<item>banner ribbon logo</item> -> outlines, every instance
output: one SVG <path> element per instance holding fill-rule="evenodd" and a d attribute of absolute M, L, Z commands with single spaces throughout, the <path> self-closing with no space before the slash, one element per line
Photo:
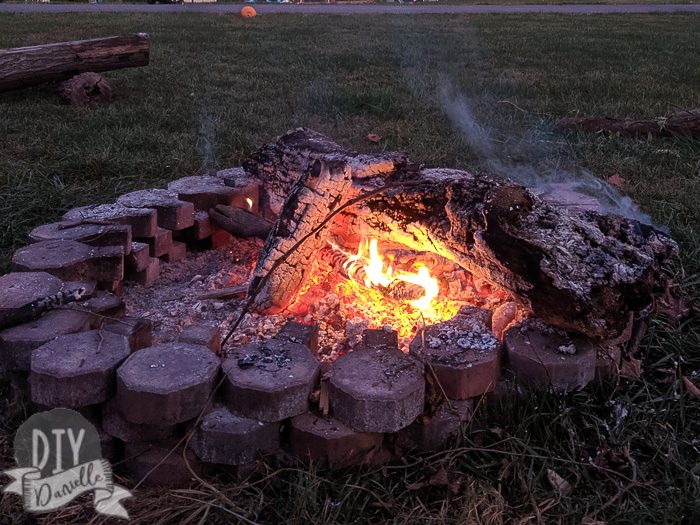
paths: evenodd
<path fill-rule="evenodd" d="M 120 518 L 128 519 L 128 514 L 125 508 L 121 505 L 120 500 L 132 496 L 129 491 L 118 485 L 113 484 L 111 466 L 105 459 L 97 459 L 57 473 L 49 477 L 42 478 L 38 468 L 18 468 L 5 471 L 4 474 L 14 478 L 12 482 L 2 490 L 6 493 L 12 493 L 22 496 L 25 510 L 32 512 L 48 512 L 59 508 L 86 492 L 94 491 L 93 505 L 96 511 L 101 514 Z"/>

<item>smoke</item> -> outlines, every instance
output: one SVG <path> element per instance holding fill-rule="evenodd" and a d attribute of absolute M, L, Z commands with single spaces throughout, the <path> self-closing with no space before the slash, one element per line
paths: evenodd
<path fill-rule="evenodd" d="M 438 38 L 398 37 L 396 43 L 397 53 L 400 57 L 402 76 L 413 95 L 429 104 L 436 104 L 463 139 L 483 169 L 495 175 L 511 179 L 529 188 L 534 193 L 565 206 L 587 207 L 632 218 L 651 225 L 652 219 L 639 209 L 637 205 L 615 187 L 580 166 L 569 143 L 551 129 L 551 123 L 544 119 L 534 119 L 532 114 L 527 115 L 528 120 L 524 127 L 520 122 L 505 122 L 499 108 L 503 99 L 509 96 L 507 85 L 496 84 L 491 91 L 482 88 L 489 83 L 481 78 L 481 64 L 489 62 L 488 53 L 478 31 L 468 25 L 460 28 L 458 36 L 446 31 Z M 479 114 L 489 114 L 489 122 L 495 122 L 496 126 L 488 127 L 476 117 L 475 110 L 479 110 Z M 465 85 L 476 95 L 469 97 L 454 86 Z M 404 35 L 420 34 L 420 26 L 413 32 L 403 32 Z M 464 79 L 457 83 L 450 72 Z M 460 49 L 457 56 L 453 49 Z"/>
<path fill-rule="evenodd" d="M 592 209 L 598 208 L 605 212 L 617 214 L 638 220 L 646 224 L 653 224 L 650 216 L 640 210 L 634 202 L 609 183 L 598 178 L 575 163 L 572 158 L 555 140 L 551 140 L 553 135 L 545 129 L 534 127 L 519 135 L 512 130 L 503 136 L 496 136 L 496 132 L 488 129 L 479 123 L 475 117 L 469 100 L 455 89 L 449 80 L 443 77 L 437 94 L 442 109 L 454 127 L 459 131 L 470 148 L 489 172 L 502 177 L 512 179 L 529 188 L 535 193 L 555 201 L 562 206 L 572 205 Z"/>
<path fill-rule="evenodd" d="M 216 138 L 221 125 L 221 121 L 219 117 L 208 111 L 203 110 L 200 115 L 200 125 L 197 144 L 202 156 L 202 164 L 200 170 L 202 175 L 214 176 L 217 170 L 216 151 Z"/>

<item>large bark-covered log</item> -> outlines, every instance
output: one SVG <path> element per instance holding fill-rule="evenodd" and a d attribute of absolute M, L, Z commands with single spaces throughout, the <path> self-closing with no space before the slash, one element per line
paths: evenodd
<path fill-rule="evenodd" d="M 407 163 L 407 158 L 404 154 L 393 152 L 374 155 L 360 154 L 346 150 L 326 136 L 308 129 L 299 128 L 285 134 L 269 144 L 263 146 L 244 162 L 243 166 L 247 174 L 260 180 L 262 185 L 261 206 L 267 216 L 278 216 L 288 196 L 290 187 L 305 174 L 311 165 L 318 160 L 326 163 L 343 162 L 349 166 L 353 180 L 362 181 L 369 185 L 373 179 L 381 179 Z"/>
<path fill-rule="evenodd" d="M 652 304 L 654 297 L 664 292 L 668 283 L 668 263 L 677 252 L 677 246 L 668 236 L 653 227 L 616 215 L 605 215 L 590 211 L 579 212 L 560 209 L 541 200 L 525 188 L 513 182 L 449 170 L 425 170 L 419 174 L 427 183 L 423 186 L 389 190 L 387 194 L 371 198 L 362 207 L 346 214 L 333 224 L 333 229 L 400 243 L 417 250 L 431 250 L 455 262 L 475 275 L 488 279 L 511 293 L 515 299 L 533 311 L 534 315 L 555 326 L 600 339 L 616 338 L 626 326 L 629 313 L 642 311 Z"/>
<path fill-rule="evenodd" d="M 630 312 L 644 311 L 667 286 L 669 261 L 678 251 L 672 238 L 655 228 L 624 217 L 552 206 L 512 181 L 450 169 L 416 169 L 406 159 L 368 177 L 354 177 L 353 173 L 365 173 L 359 168 L 347 160 L 360 158 L 344 151 L 340 160 L 331 153 L 326 159 L 320 152 L 312 158 L 297 155 L 300 178 L 293 186 L 276 225 L 262 250 L 251 289 L 252 293 L 262 277 L 292 245 L 341 203 L 384 184 L 388 189 L 337 215 L 328 228 L 336 238 L 342 238 L 351 245 L 364 236 L 416 250 L 433 252 L 455 262 L 467 270 L 504 288 L 538 317 L 555 326 L 600 339 L 614 338 L 624 330 Z M 313 236 L 274 271 L 256 298 L 258 308 L 284 308 L 305 282 L 312 258 L 324 241 L 324 234 Z M 294 156 L 289 150 L 289 143 L 282 140 L 278 158 L 268 154 L 264 163 L 269 178 L 279 173 L 278 185 L 285 187 L 287 159 Z M 323 192 L 315 192 L 307 186 L 318 166 L 324 167 Z M 303 143 L 304 130 L 295 130 L 295 141 Z M 343 176 L 331 176 L 330 165 L 335 173 Z M 249 161 L 249 168 L 260 156 Z"/>
<path fill-rule="evenodd" d="M 602 131 L 630 136 L 653 134 L 654 135 L 689 135 L 700 136 L 700 108 L 676 113 L 669 116 L 652 119 L 618 119 L 606 117 L 569 117 L 561 119 L 558 123 L 560 129 L 575 129 L 590 133 L 596 133 Z"/>
<path fill-rule="evenodd" d="M 40 84 L 46 82 L 64 80 L 84 72 L 99 72 L 130 67 L 145 66 L 149 64 L 149 42 L 147 34 L 137 34 L 87 40 L 66 42 L 7 49 L 0 49 L 0 92 Z"/>

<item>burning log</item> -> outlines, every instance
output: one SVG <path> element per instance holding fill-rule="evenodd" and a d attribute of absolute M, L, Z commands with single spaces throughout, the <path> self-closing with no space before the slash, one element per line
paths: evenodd
<path fill-rule="evenodd" d="M 386 175 L 407 162 L 407 158 L 404 154 L 393 152 L 374 155 L 359 154 L 345 149 L 324 135 L 304 128 L 299 128 L 284 135 L 274 142 L 263 146 L 244 162 L 245 172 L 261 181 L 262 187 L 261 201 L 267 215 L 279 215 L 291 188 L 307 171 L 316 160 L 321 160 L 326 163 L 346 163 L 354 180 L 363 180 L 370 185 L 373 180 L 382 180 Z"/>
<path fill-rule="evenodd" d="M 210 209 L 209 215 L 213 223 L 221 228 L 238 237 L 246 238 L 251 237 L 257 237 L 263 239 L 267 238 L 274 224 L 260 216 L 243 209 L 224 205 L 217 205 L 215 209 Z"/>
<path fill-rule="evenodd" d="M 561 119 L 558 123 L 559 129 L 574 130 L 579 130 L 589 133 L 596 133 L 602 131 L 630 136 L 653 134 L 658 135 L 691 135 L 700 136 L 700 109 L 693 109 L 654 119 L 617 119 L 606 117 L 571 117 Z"/>
<path fill-rule="evenodd" d="M 149 62 L 149 47 L 148 34 L 140 34 L 57 43 L 0 50 L 0 92 L 48 82 L 64 80 L 85 72 L 100 72 L 131 67 L 146 66 Z"/>
<path fill-rule="evenodd" d="M 466 270 L 500 286 L 541 319 L 557 327 L 602 339 L 617 337 L 623 329 L 629 313 L 650 308 L 655 297 L 667 288 L 669 260 L 678 252 L 673 239 L 653 227 L 625 217 L 556 208 L 514 182 L 452 169 L 413 169 L 409 163 L 394 163 L 392 169 L 364 178 L 356 156 L 330 152 L 308 155 L 308 143 L 333 144 L 327 139 L 320 141 L 317 133 L 295 130 L 272 146 L 266 146 L 248 162 L 249 166 L 263 157 L 263 165 L 256 168 L 258 173 L 264 168 L 269 178 L 279 175 L 277 186 L 288 189 L 289 196 L 261 253 L 250 290 L 258 309 L 280 309 L 288 305 L 311 271 L 309 261 L 316 256 L 330 229 L 335 237 L 345 239 L 370 238 L 402 245 L 411 250 L 433 252 L 454 262 Z M 387 187 L 336 215 L 325 230 L 321 229 L 328 215 L 345 201 L 376 189 L 383 184 Z M 289 159 L 295 157 L 300 177 L 296 182 L 287 182 Z M 290 249 L 307 235 L 309 239 L 290 254 Z M 260 286 L 263 276 L 274 267 L 272 274 Z"/>
<path fill-rule="evenodd" d="M 349 167 L 344 161 L 331 161 L 327 162 L 315 161 L 311 169 L 307 170 L 297 181 L 293 183 L 281 214 L 267 239 L 251 280 L 251 290 L 255 290 L 263 277 L 270 272 L 276 260 L 293 247 L 300 238 L 309 234 L 322 223 L 327 214 L 333 211 L 343 200 L 344 195 L 351 191 L 351 172 Z M 256 305 L 267 309 L 285 306 L 308 274 L 311 265 L 307 263 L 326 245 L 327 231 L 323 231 L 310 238 L 295 250 L 291 259 L 278 267 L 270 276 L 261 295 L 256 298 Z"/>

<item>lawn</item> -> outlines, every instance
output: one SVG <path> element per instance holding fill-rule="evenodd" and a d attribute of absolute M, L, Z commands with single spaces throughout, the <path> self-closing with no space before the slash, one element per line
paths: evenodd
<path fill-rule="evenodd" d="M 151 66 L 107 73 L 117 98 L 111 106 L 97 111 L 80 111 L 60 104 L 50 89 L 38 88 L 0 95 L 0 264 L 5 271 L 13 250 L 25 243 L 30 228 L 57 219 L 69 207 L 109 200 L 129 190 L 164 184 L 171 179 L 236 165 L 256 147 L 292 127 L 304 125 L 327 133 L 343 145 L 365 151 L 406 150 L 414 160 L 434 165 L 479 169 L 488 160 L 460 130 L 449 110 L 450 93 L 458 93 L 469 102 L 475 118 L 487 129 L 491 156 L 531 168 L 527 173 L 543 173 L 553 165 L 584 168 L 603 180 L 616 173 L 626 180 L 624 189 L 658 225 L 668 227 L 682 248 L 676 267 L 678 290 L 695 299 L 700 295 L 700 142 L 686 138 L 628 139 L 612 136 L 560 135 L 552 129 L 557 118 L 570 115 L 653 116 L 700 106 L 700 39 L 696 38 L 698 15 L 524 16 L 390 16 L 352 17 L 281 15 L 244 20 L 234 15 L 1 15 L 0 48 L 140 31 L 151 34 Z M 564 396 L 540 394 L 507 399 L 502 407 L 483 412 L 454 447 L 444 453 L 410 457 L 396 465 L 336 471 L 264 463 L 263 473 L 243 481 L 223 472 L 209 485 L 171 492 L 139 490 L 127 505 L 136 523 L 300 523 L 636 523 L 700 523 L 700 402 L 684 391 L 683 378 L 700 376 L 700 324 L 695 316 L 679 325 L 659 316 L 644 341 L 645 371 L 640 381 L 623 380 L 614 388 L 591 388 Z M 11 436 L 22 417 L 21 408 L 6 403 L 0 409 L 7 415 L 0 423 L 0 471 L 11 465 Z M 83 505 L 41 519 L 47 523 L 85 523 L 93 517 Z M 16 496 L 4 496 L 0 506 L 6 523 L 21 523 L 21 510 Z M 551 468 L 574 486 L 570 494 L 558 495 L 546 478 Z M 460 483 L 441 484 L 433 474 L 443 472 Z M 378 145 L 365 140 L 368 132 L 383 137 Z"/>

